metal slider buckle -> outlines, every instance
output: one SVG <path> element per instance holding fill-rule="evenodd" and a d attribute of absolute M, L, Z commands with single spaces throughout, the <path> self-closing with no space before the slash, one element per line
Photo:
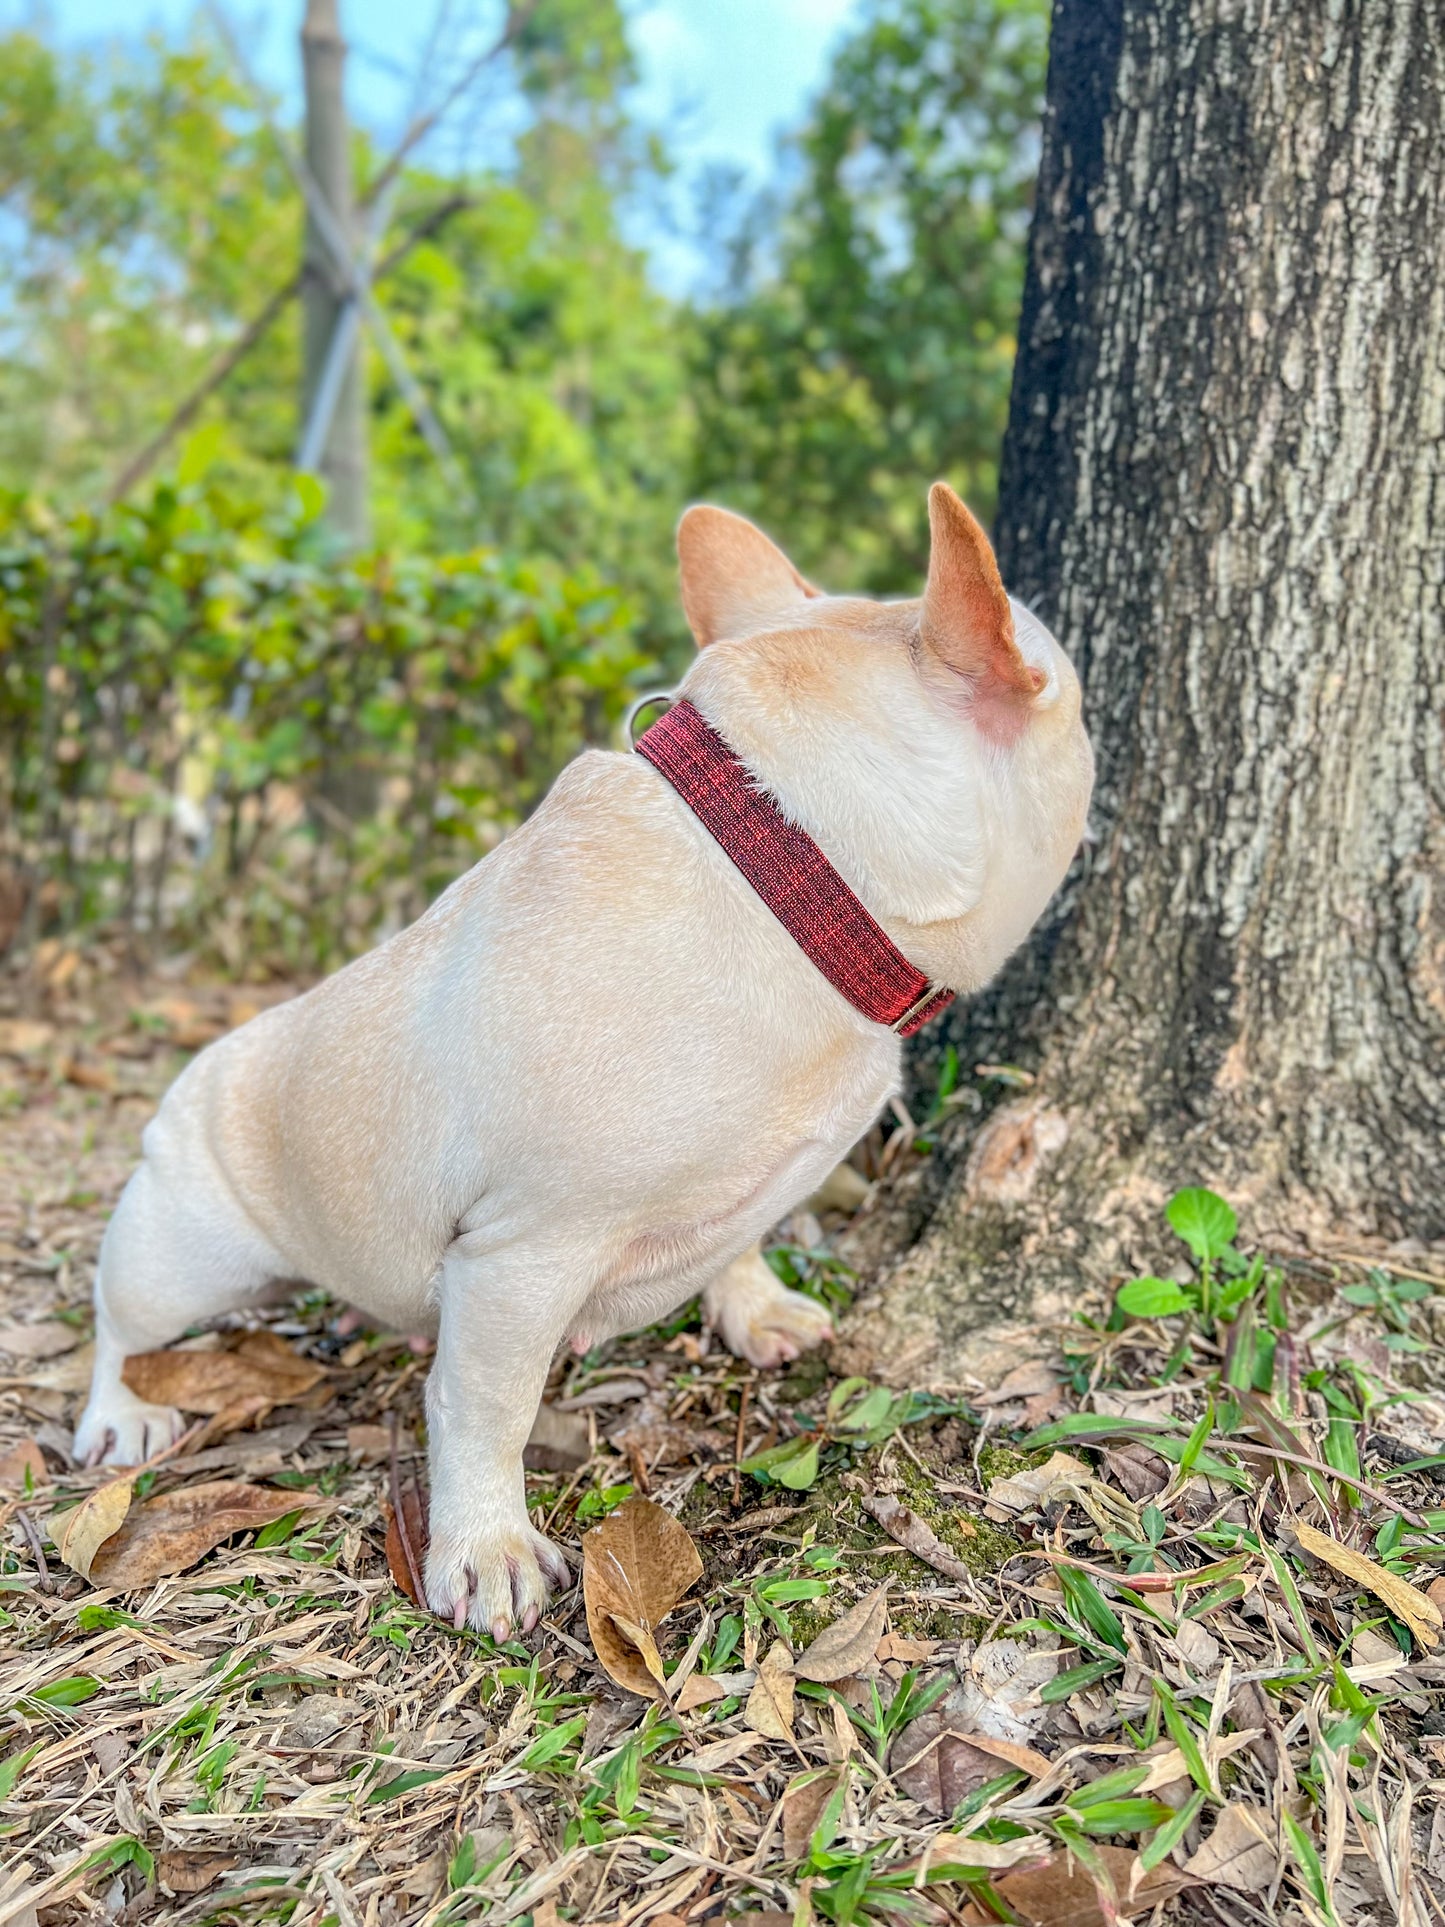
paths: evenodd
<path fill-rule="evenodd" d="M 923 993 L 895 1020 L 888 1026 L 891 1031 L 901 1035 L 903 1027 L 939 995 L 942 987 L 934 982 L 930 982 Z"/>
<path fill-rule="evenodd" d="M 635 748 L 638 733 L 635 728 L 636 720 L 647 709 L 659 705 L 669 708 L 675 705 L 678 699 L 675 690 L 647 692 L 634 700 L 626 712 L 623 722 L 623 730 L 629 748 Z"/>

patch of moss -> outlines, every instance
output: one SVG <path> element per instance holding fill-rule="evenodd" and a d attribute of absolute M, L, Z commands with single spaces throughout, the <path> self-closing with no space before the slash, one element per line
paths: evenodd
<path fill-rule="evenodd" d="M 1014 1447 L 999 1443 L 984 1445 L 978 1455 L 978 1468 L 986 1484 L 1007 1476 L 1012 1476 L 1045 1463 L 1051 1454 L 1046 1450 L 1024 1451 Z"/>
<path fill-rule="evenodd" d="M 790 1405 L 805 1403 L 816 1395 L 830 1379 L 831 1373 L 827 1360 L 819 1353 L 803 1354 L 792 1365 L 777 1387 L 777 1395 L 781 1402 Z"/>

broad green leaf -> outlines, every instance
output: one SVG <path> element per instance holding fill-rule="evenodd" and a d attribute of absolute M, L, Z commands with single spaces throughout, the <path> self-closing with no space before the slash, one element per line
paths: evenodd
<path fill-rule="evenodd" d="M 1218 1257 L 1231 1242 L 1237 1230 L 1237 1217 L 1231 1207 L 1215 1193 L 1205 1188 L 1188 1188 L 1175 1194 L 1166 1209 L 1166 1216 L 1171 1226 L 1201 1262 L 1208 1262 Z"/>
<path fill-rule="evenodd" d="M 1143 1318 L 1172 1315 L 1190 1309 L 1194 1301 L 1190 1294 L 1176 1282 L 1151 1275 L 1147 1275 L 1130 1281 L 1120 1289 L 1116 1299 L 1120 1309 L 1132 1316 Z"/>

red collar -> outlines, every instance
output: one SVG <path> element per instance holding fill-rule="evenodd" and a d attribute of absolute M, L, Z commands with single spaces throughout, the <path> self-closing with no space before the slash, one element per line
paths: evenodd
<path fill-rule="evenodd" d="M 953 991 L 935 987 L 896 947 L 807 833 L 788 821 L 728 745 L 690 702 L 682 699 L 637 739 L 634 748 L 667 779 L 820 972 L 864 1016 L 909 1037 L 953 1000 Z"/>

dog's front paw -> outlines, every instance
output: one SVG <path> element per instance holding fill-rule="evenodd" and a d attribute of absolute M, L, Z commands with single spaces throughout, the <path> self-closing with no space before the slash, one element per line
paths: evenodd
<path fill-rule="evenodd" d="M 533 1630 L 553 1590 L 564 1591 L 572 1579 L 565 1559 L 549 1541 L 527 1524 L 472 1538 L 439 1530 L 433 1518 L 433 1536 L 426 1559 L 425 1590 L 430 1608 L 454 1626 L 488 1632 L 499 1643 L 510 1637 L 514 1623 L 525 1634 Z"/>
<path fill-rule="evenodd" d="M 814 1300 L 783 1285 L 756 1250 L 737 1259 L 705 1293 L 705 1314 L 731 1351 L 759 1368 L 772 1369 L 796 1359 L 800 1354 L 829 1340 L 834 1332 L 828 1311 Z"/>
<path fill-rule="evenodd" d="M 179 1438 L 186 1424 L 179 1410 L 142 1401 L 123 1388 L 118 1395 L 93 1397 L 76 1426 L 73 1449 L 76 1461 L 89 1467 L 101 1464 L 123 1466 L 139 1464 L 165 1450 Z"/>

